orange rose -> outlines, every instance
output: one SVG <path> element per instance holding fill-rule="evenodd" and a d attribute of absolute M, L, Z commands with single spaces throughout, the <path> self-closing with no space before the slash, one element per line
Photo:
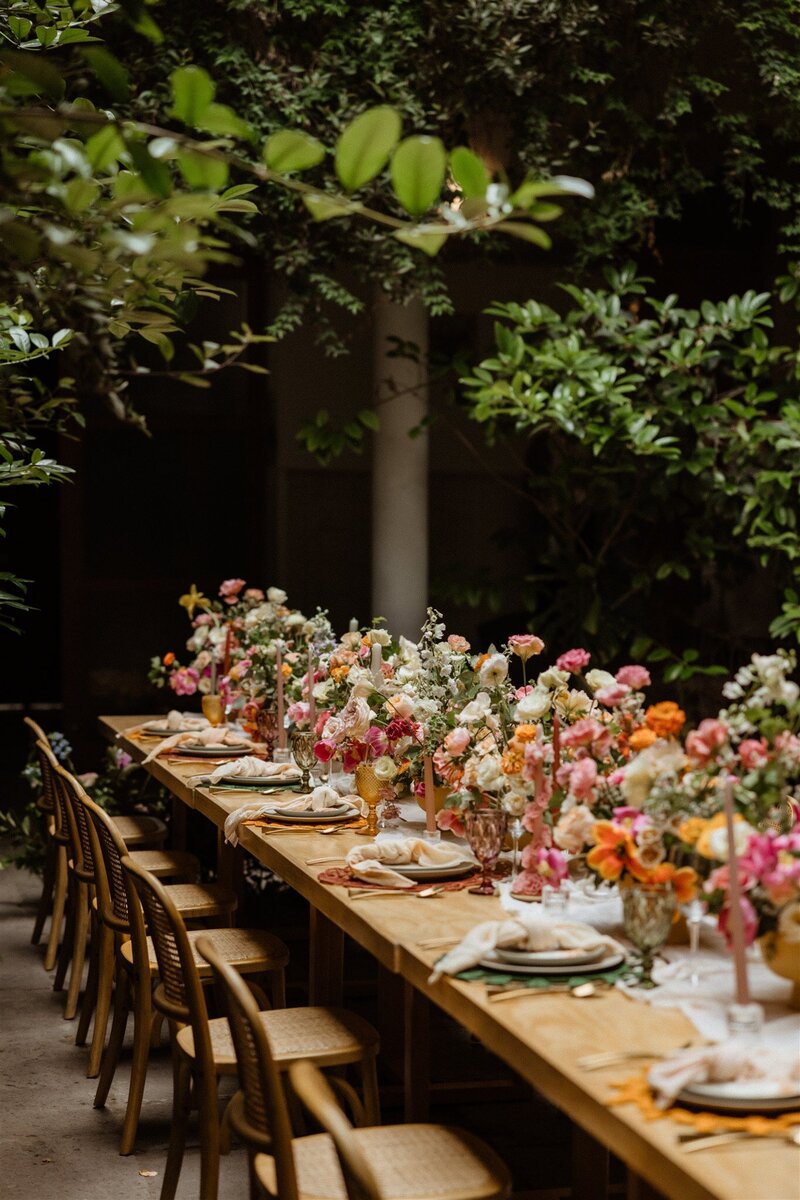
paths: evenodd
<path fill-rule="evenodd" d="M 163 664 L 166 668 L 170 666 L 176 661 L 176 656 L 174 652 L 169 652 L 163 656 Z"/>
<path fill-rule="evenodd" d="M 532 724 L 522 724 L 517 726 L 514 735 L 514 740 L 522 743 L 526 743 L 535 740 L 537 735 L 537 726 Z"/>
<path fill-rule="evenodd" d="M 674 737 L 679 734 L 686 720 L 686 713 L 673 701 L 665 701 L 649 707 L 646 712 L 645 719 L 647 726 L 659 737 Z"/>
<path fill-rule="evenodd" d="M 523 753 L 509 744 L 502 757 L 501 764 L 502 773 L 507 775 L 520 773 L 524 762 Z"/>
<path fill-rule="evenodd" d="M 284 678 L 284 679 L 288 679 L 292 673 L 292 669 L 290 665 L 286 663 L 281 663 L 281 672 Z"/>
<path fill-rule="evenodd" d="M 653 729 L 646 727 L 641 727 L 631 734 L 629 744 L 632 750 L 637 751 L 644 750 L 655 742 L 658 736 Z"/>

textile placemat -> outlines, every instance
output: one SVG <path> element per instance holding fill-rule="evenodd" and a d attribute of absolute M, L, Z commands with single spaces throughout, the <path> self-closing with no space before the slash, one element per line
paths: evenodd
<path fill-rule="evenodd" d="M 393 889 L 354 878 L 347 868 L 331 868 L 323 871 L 317 876 L 319 882 L 348 888 L 367 889 L 379 892 Z M 450 891 L 460 890 L 473 885 L 481 875 L 479 869 L 462 878 L 437 881 L 433 879 L 415 884 L 404 890 L 411 894 L 422 891 L 434 886 Z"/>
<path fill-rule="evenodd" d="M 557 985 L 560 991 L 564 986 L 575 987 L 585 983 L 594 983 L 600 981 L 612 985 L 620 978 L 630 971 L 630 967 L 624 963 L 608 971 L 569 975 L 541 976 L 504 972 L 500 970 L 494 971 L 485 968 L 477 967 L 460 973 L 454 977 L 467 982 L 478 981 L 490 986 L 506 986 L 510 985 L 540 989 L 545 989 Z"/>
<path fill-rule="evenodd" d="M 665 1108 L 658 1107 L 652 1090 L 647 1080 L 647 1068 L 640 1072 L 623 1080 L 612 1082 L 611 1086 L 617 1092 L 607 1102 L 610 1107 L 631 1103 L 637 1106 L 646 1120 L 651 1121 L 666 1117 L 674 1120 L 677 1124 L 690 1127 L 701 1133 L 734 1132 L 745 1132 L 758 1136 L 767 1136 L 800 1125 L 800 1111 L 778 1114 L 774 1116 L 760 1115 L 731 1116 L 707 1111 L 693 1111 L 676 1104 Z"/>

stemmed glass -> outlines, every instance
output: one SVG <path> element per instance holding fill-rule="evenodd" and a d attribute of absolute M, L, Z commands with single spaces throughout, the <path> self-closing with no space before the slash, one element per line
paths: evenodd
<path fill-rule="evenodd" d="M 266 760 L 272 762 L 278 730 L 278 724 L 277 713 L 270 709 L 260 709 L 256 716 L 256 724 L 258 733 L 266 749 Z"/>
<path fill-rule="evenodd" d="M 676 898 L 671 886 L 640 886 L 633 884 L 621 889 L 622 895 L 624 928 L 626 934 L 639 953 L 638 967 L 640 982 L 647 987 L 653 987 L 652 972 L 655 952 L 665 943 L 670 931 L 676 907 Z"/>
<path fill-rule="evenodd" d="M 295 761 L 302 771 L 301 786 L 302 791 L 308 791 L 310 787 L 311 777 L 310 773 L 316 762 L 314 747 L 316 743 L 316 735 L 311 731 L 295 731 L 292 735 L 292 750 Z"/>
<path fill-rule="evenodd" d="M 479 809 L 465 812 L 464 818 L 467 840 L 473 853 L 481 865 L 482 875 L 478 885 L 469 889 L 471 893 L 483 895 L 494 895 L 494 885 L 490 877 L 490 872 L 500 854 L 507 824 L 507 813 L 498 809 Z"/>
<path fill-rule="evenodd" d="M 382 787 L 372 766 L 363 762 L 356 768 L 355 781 L 358 794 L 368 807 L 367 824 L 363 832 L 367 836 L 375 838 L 378 832 L 377 809 L 381 799 Z"/>

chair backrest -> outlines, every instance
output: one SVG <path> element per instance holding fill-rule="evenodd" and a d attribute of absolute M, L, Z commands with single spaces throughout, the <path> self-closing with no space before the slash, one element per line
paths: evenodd
<path fill-rule="evenodd" d="M 106 811 L 86 797 L 86 810 L 92 826 L 98 908 L 99 916 L 104 923 L 121 933 L 130 933 L 128 897 L 121 860 L 129 851 L 118 829 Z"/>
<path fill-rule="evenodd" d="M 254 1150 L 264 1150 L 268 1144 L 275 1159 L 278 1194 L 282 1200 L 299 1200 L 292 1148 L 292 1129 L 284 1090 L 255 998 L 239 973 L 218 954 L 209 938 L 202 937 L 197 939 L 197 949 L 210 965 L 226 1010 L 236 1053 L 239 1078 L 244 1097 L 245 1125 L 236 1128 Z"/>
<path fill-rule="evenodd" d="M 308 1060 L 290 1065 L 289 1072 L 292 1087 L 302 1103 L 334 1141 L 345 1182 L 349 1200 L 382 1200 L 382 1194 L 366 1156 L 353 1135 L 353 1128 L 338 1103 L 327 1081 L 320 1071 Z"/>
<path fill-rule="evenodd" d="M 23 718 L 25 723 L 31 731 L 33 735 L 34 742 L 40 741 L 49 745 L 49 740 L 46 734 L 40 725 L 28 715 Z"/>
<path fill-rule="evenodd" d="M 73 866 L 77 875 L 82 881 L 95 884 L 95 859 L 90 820 L 86 806 L 89 799 L 81 785 L 60 763 L 56 770 L 56 786 L 62 789 L 71 828 L 71 840 L 73 844 Z M 75 856 L 76 846 L 79 852 Z"/>
<path fill-rule="evenodd" d="M 171 1021 L 180 1025 L 191 1024 L 194 1037 L 196 1062 L 200 1071 L 214 1075 L 214 1061 L 211 1047 L 207 1008 L 196 963 L 183 919 L 162 884 L 150 873 L 142 868 L 127 855 L 121 860 L 127 891 L 131 936 L 134 943 L 134 955 L 143 969 L 147 956 L 145 922 L 153 943 L 159 970 L 160 983 L 153 997 L 154 1003 Z"/>
<path fill-rule="evenodd" d="M 70 837 L 65 803 L 56 785 L 56 776 L 59 765 L 51 748 L 49 741 L 45 738 L 36 740 L 35 747 L 42 779 L 42 797 L 45 807 L 52 810 L 54 818 L 56 839 L 64 844 L 68 842 Z"/>

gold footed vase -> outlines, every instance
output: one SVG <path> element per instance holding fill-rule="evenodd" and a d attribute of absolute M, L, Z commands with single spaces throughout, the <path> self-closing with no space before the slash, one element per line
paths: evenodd
<path fill-rule="evenodd" d="M 800 1010 L 800 940 L 791 940 L 778 931 L 773 931 L 759 937 L 758 942 L 765 964 L 776 974 L 793 982 L 793 989 L 788 1002 L 794 1010 Z"/>

